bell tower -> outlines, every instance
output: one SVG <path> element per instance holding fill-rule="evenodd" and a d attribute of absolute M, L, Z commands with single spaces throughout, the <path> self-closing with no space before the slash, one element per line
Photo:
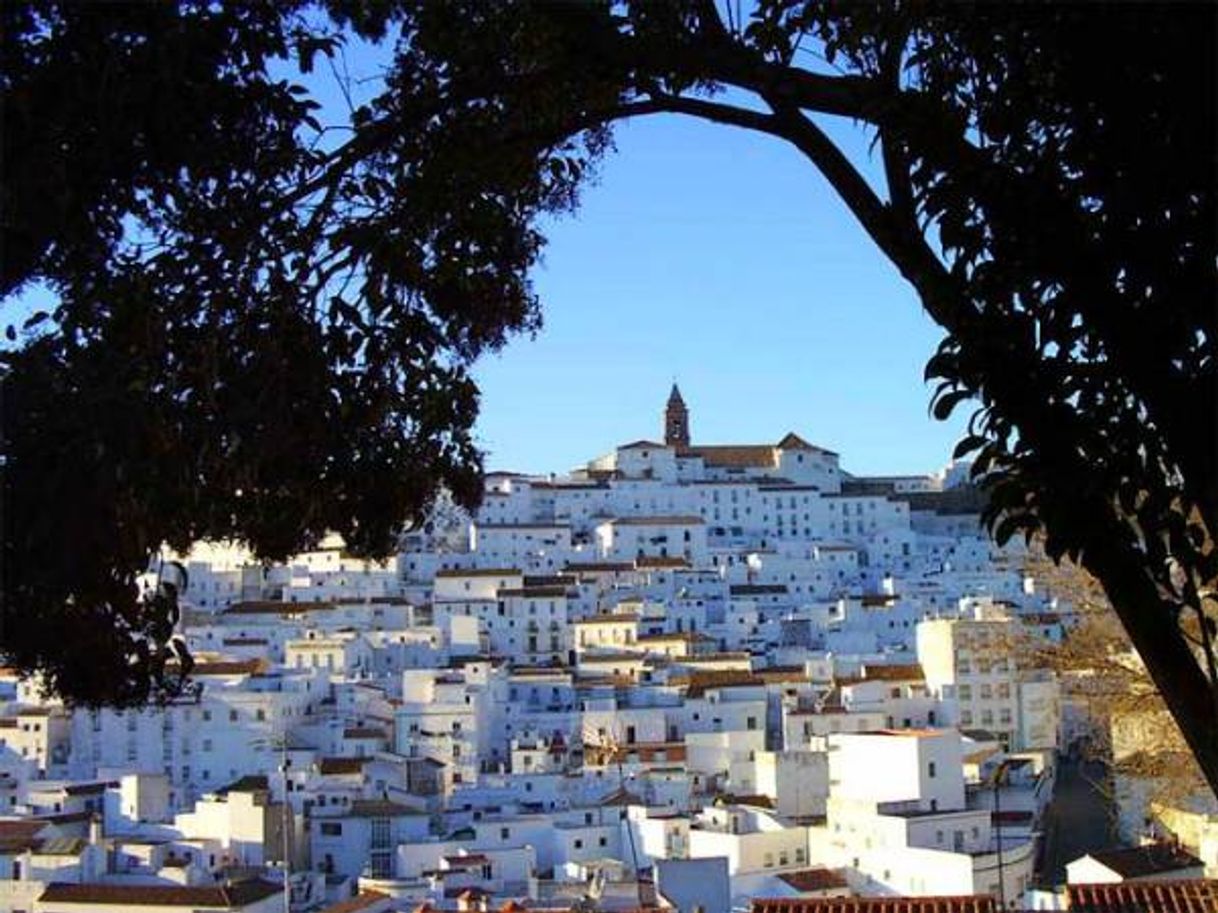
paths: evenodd
<path fill-rule="evenodd" d="M 690 444 L 689 421 L 689 414 L 678 387 L 674 382 L 665 410 L 664 439 L 665 445 L 678 448 L 688 448 Z"/>

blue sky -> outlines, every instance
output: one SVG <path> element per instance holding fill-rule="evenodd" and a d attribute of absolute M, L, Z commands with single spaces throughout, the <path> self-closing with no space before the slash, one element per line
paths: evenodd
<path fill-rule="evenodd" d="M 607 158 L 577 213 L 551 224 L 545 261 L 532 277 L 542 300 L 545 325 L 535 339 L 519 337 L 500 354 L 484 357 L 475 372 L 484 393 L 478 433 L 490 467 L 523 471 L 563 471 L 619 443 L 661 434 L 660 416 L 672 379 L 677 379 L 691 411 L 692 438 L 703 443 L 776 441 L 789 429 L 842 454 L 844 467 L 856 473 L 925 472 L 945 464 L 967 414 L 944 423 L 929 418 L 922 369 L 942 335 L 912 293 L 806 159 L 775 139 L 668 115 L 630 122 L 617 130 L 618 152 Z M 844 122 L 826 125 L 863 167 L 872 170 L 866 138 Z"/>

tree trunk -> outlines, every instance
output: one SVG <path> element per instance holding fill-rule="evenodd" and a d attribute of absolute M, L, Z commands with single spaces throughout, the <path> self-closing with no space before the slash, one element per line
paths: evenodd
<path fill-rule="evenodd" d="M 1215 707 L 1211 685 L 1176 621 L 1179 606 L 1164 600 L 1156 586 L 1143 569 L 1145 561 L 1126 542 L 1119 529 L 1111 529 L 1109 535 L 1084 550 L 1080 561 L 1101 583 L 1111 604 L 1199 765 L 1211 790 L 1218 797 L 1218 711 Z"/>

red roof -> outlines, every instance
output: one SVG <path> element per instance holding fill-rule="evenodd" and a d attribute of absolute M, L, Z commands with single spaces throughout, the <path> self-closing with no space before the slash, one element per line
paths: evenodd
<path fill-rule="evenodd" d="M 1067 887 L 1071 913 L 1214 913 L 1218 908 L 1218 880 L 1166 880 L 1092 884 L 1072 884 Z"/>
<path fill-rule="evenodd" d="M 37 833 L 47 827 L 48 822 L 40 820 L 25 820 L 6 820 L 0 821 L 0 853 L 19 852 L 34 845 Z"/>
<path fill-rule="evenodd" d="M 779 874 L 778 878 L 799 892 L 811 892 L 846 888 L 848 883 L 843 871 L 839 869 L 811 868 L 797 871 Z"/>
<path fill-rule="evenodd" d="M 179 906 L 195 908 L 241 908 L 282 892 L 282 886 L 259 880 L 251 880 L 230 885 L 202 886 L 137 885 L 91 883 L 82 884 L 54 883 L 48 886 L 38 900 L 44 907 L 59 904 L 92 904 L 146 906 Z"/>
<path fill-rule="evenodd" d="M 348 775 L 361 773 L 365 764 L 372 759 L 355 757 L 325 757 L 320 760 L 318 765 L 320 774 L 325 775 Z"/>
<path fill-rule="evenodd" d="M 380 892 L 367 890 L 360 892 L 357 896 L 326 907 L 319 913 L 355 913 L 389 900 L 389 895 Z"/>
<path fill-rule="evenodd" d="M 997 913 L 997 907 L 992 896 L 967 896 L 891 897 L 868 897 L 789 899 L 761 898 L 753 899 L 751 913 Z"/>

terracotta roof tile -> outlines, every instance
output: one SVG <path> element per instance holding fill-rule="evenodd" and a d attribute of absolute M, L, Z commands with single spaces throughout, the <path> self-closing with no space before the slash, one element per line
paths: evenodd
<path fill-rule="evenodd" d="M 76 884 L 51 883 L 39 898 L 40 905 L 73 904 L 148 906 L 180 906 L 184 907 L 230 909 L 243 907 L 281 892 L 283 887 L 260 880 L 251 880 L 230 885 L 203 886 L 131 885 L 95 883 Z"/>
<path fill-rule="evenodd" d="M 901 681 L 925 681 L 924 671 L 918 663 L 911 664 L 864 664 L 864 675 L 866 680 Z"/>
<path fill-rule="evenodd" d="M 690 564 L 689 560 L 683 557 L 656 557 L 643 556 L 636 558 L 635 563 L 637 568 L 649 568 L 653 569 L 660 568 L 689 568 Z"/>
<path fill-rule="evenodd" d="M 695 445 L 678 451 L 678 456 L 691 457 L 701 457 L 707 466 L 730 468 L 776 468 L 778 464 L 776 451 L 774 445 Z"/>
<path fill-rule="evenodd" d="M 0 825 L 0 852 L 6 853 L 17 852 L 30 848 L 36 844 L 36 834 L 48 826 L 48 822 L 40 820 L 1 820 Z"/>
<path fill-rule="evenodd" d="M 843 870 L 839 869 L 814 868 L 780 874 L 777 876 L 797 891 L 806 892 L 841 889 L 847 887 L 848 883 Z"/>
<path fill-rule="evenodd" d="M 319 913 L 356 913 L 390 900 L 389 895 L 375 891 L 361 891 L 357 896 L 323 908 Z"/>
<path fill-rule="evenodd" d="M 347 775 L 361 773 L 364 766 L 370 759 L 366 758 L 326 757 L 319 760 L 319 772 L 323 775 Z"/>
<path fill-rule="evenodd" d="M 757 898 L 752 901 L 751 913 L 996 913 L 997 908 L 992 896 L 965 896 L 816 898 L 798 899 Z"/>
<path fill-rule="evenodd" d="M 1160 880 L 1097 884 L 1075 884 L 1067 886 L 1071 913 L 1214 913 L 1218 908 L 1218 880 Z"/>

